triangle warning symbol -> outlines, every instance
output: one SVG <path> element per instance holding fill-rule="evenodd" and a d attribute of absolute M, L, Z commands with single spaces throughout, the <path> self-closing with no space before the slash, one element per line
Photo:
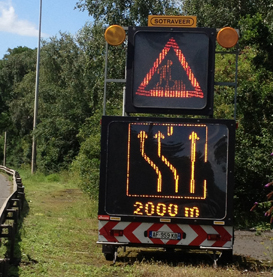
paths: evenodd
<path fill-rule="evenodd" d="M 184 55 L 180 49 L 174 38 L 170 38 L 160 53 L 159 56 L 154 63 L 153 66 L 146 75 L 136 91 L 136 94 L 142 96 L 160 97 L 175 98 L 204 98 L 204 94 L 188 63 L 186 60 Z M 187 80 L 183 82 L 182 80 L 172 80 L 172 69 L 173 61 L 166 58 L 166 57 L 169 52 L 172 48 L 178 59 L 179 63 L 182 67 L 187 76 Z M 153 85 L 149 84 L 154 75 L 158 75 L 158 81 Z M 185 82 L 189 82 L 187 86 Z M 162 62 L 166 59 L 166 62 Z"/>

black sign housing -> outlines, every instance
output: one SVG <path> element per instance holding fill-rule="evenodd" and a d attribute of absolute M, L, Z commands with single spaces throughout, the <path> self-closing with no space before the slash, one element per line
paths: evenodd
<path fill-rule="evenodd" d="M 224 221 L 226 225 L 232 225 L 232 207 L 235 128 L 235 122 L 231 120 L 198 119 L 160 118 L 126 117 L 107 117 L 102 118 L 101 162 L 100 176 L 99 215 L 119 216 L 122 220 L 156 222 L 163 218 L 170 219 L 172 223 L 210 224 L 216 220 Z"/>
<path fill-rule="evenodd" d="M 128 113 L 153 113 L 180 114 L 213 115 L 213 96 L 215 44 L 216 30 L 211 28 L 190 28 L 146 27 L 129 27 L 128 32 L 127 82 L 126 87 L 126 96 L 125 111 Z"/>

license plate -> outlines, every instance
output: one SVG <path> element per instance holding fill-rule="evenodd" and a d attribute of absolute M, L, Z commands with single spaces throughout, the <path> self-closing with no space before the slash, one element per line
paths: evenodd
<path fill-rule="evenodd" d="M 181 234 L 179 233 L 168 232 L 160 231 L 149 231 L 149 238 L 163 239 L 172 240 L 181 240 Z"/>

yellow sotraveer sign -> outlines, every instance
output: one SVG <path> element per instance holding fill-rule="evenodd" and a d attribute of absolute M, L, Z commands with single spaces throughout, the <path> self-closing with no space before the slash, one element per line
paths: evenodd
<path fill-rule="evenodd" d="M 158 15 L 149 15 L 148 18 L 148 26 L 152 27 L 167 27 L 165 26 L 172 27 L 196 27 L 196 16 L 176 16 Z"/>

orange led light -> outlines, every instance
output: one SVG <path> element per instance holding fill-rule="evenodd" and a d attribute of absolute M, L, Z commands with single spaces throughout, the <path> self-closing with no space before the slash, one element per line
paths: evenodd
<path fill-rule="evenodd" d="M 128 126 L 128 145 L 127 162 L 126 195 L 130 197 L 135 197 L 175 199 L 203 200 L 207 198 L 207 181 L 203 179 L 203 184 L 196 184 L 195 175 L 197 143 L 200 139 L 198 130 L 191 132 L 189 136 L 190 144 L 190 157 L 191 167 L 190 182 L 188 192 L 184 189 L 183 195 L 179 194 L 179 187 L 183 188 L 186 184 L 183 183 L 183 179 L 180 180 L 177 168 L 167 159 L 162 151 L 162 144 L 165 139 L 175 134 L 177 137 L 176 129 L 173 127 L 186 127 L 205 128 L 205 135 L 202 129 L 202 143 L 204 143 L 204 162 L 208 162 L 208 126 L 201 124 L 191 124 L 187 123 L 183 124 L 153 123 L 153 126 L 165 126 L 166 128 L 165 132 L 161 127 L 153 136 L 149 138 L 150 134 L 146 128 L 140 129 L 137 134 L 132 128 L 134 125 L 146 127 L 150 125 L 150 123 L 145 122 L 143 123 L 130 123 Z M 139 141 L 139 150 L 142 157 L 153 169 L 157 175 L 157 180 L 154 184 L 156 192 L 147 194 L 143 193 L 129 193 L 135 189 L 130 189 L 130 162 L 132 158 L 131 155 L 131 136 L 136 136 Z M 162 193 L 163 179 L 162 173 L 156 162 L 159 164 L 158 160 L 153 160 L 147 155 L 145 151 L 147 140 L 152 138 L 156 140 L 157 150 L 157 156 L 171 171 L 173 175 L 173 182 L 174 186 L 173 191 L 173 195 L 165 194 Z M 197 185 L 199 187 L 197 191 L 196 190 Z M 203 187 L 200 191 L 200 185 Z"/>
<path fill-rule="evenodd" d="M 207 180 L 204 180 L 204 191 L 203 189 L 204 192 L 203 199 L 206 199 L 207 195 Z"/>
<path fill-rule="evenodd" d="M 126 194 L 128 197 L 129 193 L 129 180 L 130 164 L 130 155 L 131 139 L 131 124 L 129 124 L 128 127 L 128 136 L 127 153 L 127 175 L 126 190 Z"/>
<path fill-rule="evenodd" d="M 208 160 L 208 128 L 206 125 L 206 139 L 204 153 L 205 153 L 204 160 L 205 164 Z"/>
<path fill-rule="evenodd" d="M 160 203 L 154 204 L 154 203 L 150 201 L 145 204 L 145 205 L 141 202 L 137 201 L 136 203 L 135 201 L 134 207 L 136 208 L 133 213 L 137 215 L 143 215 L 144 213 L 149 216 L 155 215 L 158 216 L 164 216 L 169 215 L 167 216 L 175 217 L 178 213 L 178 205 L 174 204 L 171 204 L 167 205 L 164 203 Z"/>
<path fill-rule="evenodd" d="M 116 25 L 112 25 L 108 27 L 105 32 L 105 39 L 110 45 L 117 46 L 123 43 L 126 37 L 126 35 L 125 31 L 122 26 Z"/>
<path fill-rule="evenodd" d="M 166 213 L 166 205 L 162 203 L 158 203 L 157 207 L 156 208 L 156 213 L 161 216 L 164 216 Z"/>
<path fill-rule="evenodd" d="M 135 202 L 134 206 L 136 209 L 134 212 L 134 214 L 141 215 L 143 215 L 143 212 L 140 211 L 143 209 L 143 204 L 140 202 Z"/>
<path fill-rule="evenodd" d="M 158 156 L 170 169 L 173 173 L 174 174 L 175 188 L 175 193 L 178 193 L 178 187 L 179 175 L 177 175 L 177 171 L 175 167 L 166 159 L 164 155 L 161 155 L 161 139 L 164 139 L 165 137 L 160 131 L 153 137 L 158 139 Z"/>
<path fill-rule="evenodd" d="M 199 140 L 199 138 L 195 132 L 191 132 L 193 133 L 189 136 L 189 140 L 191 140 L 191 174 L 190 189 L 190 193 L 195 193 L 195 178 L 194 173 L 195 169 L 196 153 L 196 140 Z"/>
<path fill-rule="evenodd" d="M 145 132 L 146 131 L 142 131 L 138 134 L 138 138 L 140 139 L 140 151 L 142 156 L 147 163 L 151 165 L 151 167 L 155 170 L 157 175 L 158 175 L 157 184 L 157 192 L 161 192 L 162 188 L 162 175 L 155 163 L 148 157 L 144 151 L 145 139 L 149 138 Z"/>
<path fill-rule="evenodd" d="M 233 47 L 236 45 L 239 38 L 237 31 L 233 28 L 229 27 L 224 27 L 218 32 L 217 37 L 217 42 L 223 47 L 228 49 Z"/>
<path fill-rule="evenodd" d="M 145 206 L 145 213 L 148 215 L 153 215 L 154 214 L 155 208 L 154 204 L 152 202 L 148 202 Z"/>
<path fill-rule="evenodd" d="M 167 134 L 168 136 L 172 136 L 173 132 L 173 126 L 167 126 Z"/>
<path fill-rule="evenodd" d="M 159 130 L 157 134 L 155 134 L 154 138 L 157 138 L 158 140 L 158 157 L 161 157 L 161 139 L 164 139 L 165 137 Z"/>
<path fill-rule="evenodd" d="M 169 215 L 173 217 L 177 215 L 178 211 L 178 205 L 174 204 L 169 204 L 168 209 L 168 211 Z"/>
<path fill-rule="evenodd" d="M 187 207 L 185 207 L 185 217 L 189 217 L 193 218 L 194 216 L 194 218 L 199 217 L 200 213 L 199 209 L 196 207 L 191 208 Z"/>
<path fill-rule="evenodd" d="M 179 175 L 177 173 L 177 169 L 171 164 L 170 163 L 163 155 L 161 157 L 163 162 L 168 166 L 174 175 L 175 187 L 175 193 L 178 193 L 179 179 Z"/>

